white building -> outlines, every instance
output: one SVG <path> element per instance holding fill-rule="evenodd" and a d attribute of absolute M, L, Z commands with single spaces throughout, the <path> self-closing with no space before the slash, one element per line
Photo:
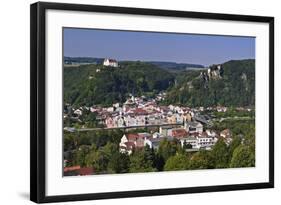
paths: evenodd
<path fill-rule="evenodd" d="M 144 146 L 148 145 L 150 149 L 158 149 L 161 141 L 164 139 L 161 138 L 148 138 L 144 140 Z"/>
<path fill-rule="evenodd" d="M 103 65 L 106 66 L 114 67 L 118 67 L 118 63 L 115 59 L 111 59 L 107 58 L 105 59 L 104 60 Z"/>
<path fill-rule="evenodd" d="M 81 116 L 82 114 L 82 110 L 78 109 L 77 108 L 74 112 L 74 114 Z"/>
<path fill-rule="evenodd" d="M 131 154 L 134 148 L 135 149 L 142 148 L 146 145 L 145 140 L 149 140 L 147 139 L 151 138 L 151 134 L 147 133 L 138 133 L 134 134 L 124 134 L 120 141 L 119 145 L 120 151 L 120 152 L 125 153 Z"/>
<path fill-rule="evenodd" d="M 124 118 L 126 126 L 130 127 L 131 126 L 137 126 L 137 121 L 134 116 L 126 115 L 128 116 L 124 116 Z"/>
<path fill-rule="evenodd" d="M 172 141 L 175 140 L 171 137 L 166 137 L 162 136 L 158 138 L 156 138 L 146 137 L 144 141 L 144 146 L 148 145 L 150 149 L 158 149 L 161 142 L 162 141 L 165 139 L 168 141 Z"/>
<path fill-rule="evenodd" d="M 107 110 L 107 112 L 113 112 L 114 111 L 114 107 L 108 107 Z"/>
<path fill-rule="evenodd" d="M 190 136 L 188 137 L 183 138 L 179 141 L 181 142 L 181 146 L 183 147 L 185 143 L 188 144 L 190 144 L 192 147 L 192 149 L 199 148 L 198 143 L 198 139 L 195 137 Z"/>
<path fill-rule="evenodd" d="M 214 137 L 210 136 L 207 136 L 209 135 L 206 132 L 202 133 L 202 135 L 198 136 L 197 137 L 198 142 L 196 143 L 198 143 L 198 147 L 201 148 L 205 148 L 207 149 L 212 147 L 215 143 L 216 142 Z"/>
<path fill-rule="evenodd" d="M 185 123 L 184 128 L 185 126 L 185 128 L 190 134 L 197 133 L 201 134 L 203 131 L 203 125 L 201 123 L 194 121 L 189 122 Z"/>
<path fill-rule="evenodd" d="M 166 137 L 169 136 L 171 136 L 171 134 L 173 127 L 171 126 L 160 126 L 159 131 L 160 134 Z"/>
<path fill-rule="evenodd" d="M 163 135 L 158 132 L 154 132 L 156 133 L 153 133 L 152 137 L 155 138 L 160 138 L 165 137 Z"/>
<path fill-rule="evenodd" d="M 119 116 L 118 118 L 117 116 L 117 127 L 124 127 L 125 126 L 125 122 L 123 118 Z"/>

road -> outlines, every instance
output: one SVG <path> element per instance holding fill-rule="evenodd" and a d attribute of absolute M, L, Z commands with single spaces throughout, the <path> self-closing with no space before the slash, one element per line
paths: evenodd
<path fill-rule="evenodd" d="M 125 129 L 142 128 L 152 127 L 169 126 L 180 126 L 184 124 L 182 123 L 176 123 L 174 124 L 166 124 L 152 125 L 136 126 L 132 126 L 120 127 L 104 128 L 83 128 L 79 129 L 71 128 L 69 130 L 65 129 L 65 130 L 70 132 L 74 132 L 78 131 L 76 132 L 91 131 L 105 130 L 120 129 Z"/>
<path fill-rule="evenodd" d="M 248 116 L 242 117 L 234 116 L 236 117 L 227 117 L 218 119 L 214 119 L 214 121 L 218 121 L 221 122 L 227 120 L 250 120 L 255 118 L 253 118 Z"/>

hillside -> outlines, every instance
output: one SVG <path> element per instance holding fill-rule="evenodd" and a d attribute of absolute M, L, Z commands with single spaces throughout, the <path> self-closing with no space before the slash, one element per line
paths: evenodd
<path fill-rule="evenodd" d="M 222 64 L 223 72 L 219 78 L 206 80 L 201 74 L 208 70 L 187 70 L 180 72 L 169 72 L 153 64 L 137 61 L 120 62 L 120 68 L 111 68 L 100 65 L 81 65 L 78 67 L 64 67 L 64 99 L 66 103 L 81 105 L 86 105 L 90 106 L 94 104 L 105 105 L 110 105 L 116 102 L 124 102 L 126 98 L 129 94 L 133 94 L 137 96 L 144 95 L 151 97 L 161 91 L 167 91 L 167 97 L 163 104 L 179 104 L 191 106 L 211 106 L 215 105 L 236 106 L 253 106 L 255 102 L 255 60 L 233 60 Z M 100 69 L 100 72 L 96 72 L 96 69 Z"/>
<path fill-rule="evenodd" d="M 168 88 L 174 81 L 174 75 L 151 64 L 140 62 L 124 62 L 120 64 L 121 68 L 115 68 L 105 67 L 101 65 L 82 65 L 78 67 L 64 67 L 64 101 L 67 103 L 79 105 L 86 105 L 90 106 L 94 104 L 107 105 L 117 102 L 124 102 L 128 94 L 152 96 L 157 93 Z M 100 68 L 100 73 L 95 71 Z"/>
<path fill-rule="evenodd" d="M 251 106 L 255 104 L 255 60 L 233 60 L 222 64 L 223 69 L 223 73 L 221 78 L 215 79 L 211 79 L 207 81 L 200 75 L 201 71 L 191 71 L 183 73 L 176 78 L 176 83 L 173 87 L 169 89 L 167 98 L 165 103 L 170 104 L 182 104 L 192 106 L 210 106 L 214 105 L 237 106 Z"/>

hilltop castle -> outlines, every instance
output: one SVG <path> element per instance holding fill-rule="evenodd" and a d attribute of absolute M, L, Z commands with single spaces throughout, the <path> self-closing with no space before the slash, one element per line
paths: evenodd
<path fill-rule="evenodd" d="M 118 62 L 114 59 L 105 58 L 103 64 L 104 66 L 117 67 L 118 67 Z"/>
<path fill-rule="evenodd" d="M 223 70 L 222 65 L 212 65 L 208 68 L 207 72 L 202 71 L 200 74 L 200 75 L 205 81 L 209 81 L 211 79 L 218 79 L 222 78 Z"/>
<path fill-rule="evenodd" d="M 208 73 L 209 78 L 221 78 L 223 73 L 223 70 L 222 65 L 211 65 L 208 69 L 207 71 Z"/>

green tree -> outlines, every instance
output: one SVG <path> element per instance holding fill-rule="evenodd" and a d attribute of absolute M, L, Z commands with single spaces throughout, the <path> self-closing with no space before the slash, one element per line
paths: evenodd
<path fill-rule="evenodd" d="M 218 168 L 224 168 L 228 167 L 229 159 L 229 153 L 228 148 L 223 139 L 219 139 L 213 147 L 211 154 L 213 158 L 215 163 L 215 167 Z"/>
<path fill-rule="evenodd" d="M 111 157 L 108 163 L 108 165 L 107 169 L 109 173 L 127 173 L 129 170 L 129 164 L 130 162 L 129 157 L 127 154 L 123 153 L 120 153 L 118 152 L 111 156 Z"/>
<path fill-rule="evenodd" d="M 133 173 L 136 172 L 147 172 L 156 171 L 156 170 L 153 166 L 153 162 L 148 156 L 145 152 L 144 150 L 135 150 L 130 156 L 130 162 L 129 171 Z"/>
<path fill-rule="evenodd" d="M 172 156 L 166 161 L 164 169 L 165 171 L 182 170 L 187 170 L 189 167 L 189 160 L 187 156 L 183 154 L 178 154 L 174 156 Z"/>
<path fill-rule="evenodd" d="M 118 145 L 109 142 L 103 147 L 101 147 L 98 149 L 94 147 L 93 148 L 90 153 L 86 156 L 86 162 L 87 166 L 90 166 L 94 168 L 95 172 L 100 173 L 108 172 L 107 171 L 108 164 L 112 158 L 115 154 L 118 154 Z"/>
<path fill-rule="evenodd" d="M 229 146 L 229 157 L 230 161 L 233 155 L 234 150 L 241 144 L 241 137 L 235 136 L 231 142 Z"/>
<path fill-rule="evenodd" d="M 165 163 L 165 161 L 163 157 L 163 156 L 158 153 L 156 153 L 154 163 L 154 167 L 159 171 L 163 171 Z"/>
<path fill-rule="evenodd" d="M 214 160 L 211 155 L 209 151 L 204 150 L 200 150 L 200 151 L 192 155 L 191 160 L 190 158 L 190 163 L 189 167 L 191 170 L 194 169 L 210 169 L 215 168 L 214 161 Z"/>
<path fill-rule="evenodd" d="M 166 139 L 165 139 L 161 141 L 159 146 L 158 153 L 162 156 L 165 161 L 170 157 L 175 155 L 177 152 L 181 150 L 181 147 L 178 141 L 177 140 L 169 141 Z"/>
<path fill-rule="evenodd" d="M 147 144 L 144 148 L 144 155 L 146 160 L 152 162 L 152 166 L 155 167 L 155 160 L 156 156 L 153 148 L 150 148 Z"/>
<path fill-rule="evenodd" d="M 108 159 L 104 154 L 104 153 L 99 150 L 92 150 L 86 157 L 86 165 L 89 167 L 93 167 L 96 173 L 104 173 L 107 169 L 107 165 L 109 160 Z"/>
<path fill-rule="evenodd" d="M 90 150 L 89 146 L 85 145 L 81 145 L 75 152 L 74 164 L 79 165 L 82 167 L 85 167 L 87 162 L 86 161 L 86 157 L 90 151 Z"/>
<path fill-rule="evenodd" d="M 192 145 L 188 143 L 184 140 L 183 147 L 184 150 L 188 149 L 192 149 Z"/>
<path fill-rule="evenodd" d="M 77 137 L 75 133 L 65 132 L 63 133 L 64 141 L 64 151 L 67 151 L 75 149 L 77 145 Z"/>
<path fill-rule="evenodd" d="M 240 145 L 234 150 L 232 159 L 231 160 L 230 167 L 234 167 L 232 168 L 239 167 L 251 167 L 255 166 L 255 154 L 251 148 L 249 147 L 251 146 Z"/>

